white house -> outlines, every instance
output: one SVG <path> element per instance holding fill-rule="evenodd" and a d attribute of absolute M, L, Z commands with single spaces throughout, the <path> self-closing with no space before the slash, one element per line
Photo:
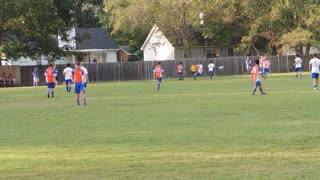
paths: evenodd
<path fill-rule="evenodd" d="M 69 33 L 69 37 L 67 42 L 62 41 L 60 37 L 58 36 L 59 47 L 68 46 L 72 49 L 71 52 L 76 52 L 81 54 L 81 59 L 73 55 L 67 57 L 63 57 L 59 60 L 54 61 L 57 64 L 61 64 L 74 63 L 80 60 L 86 63 L 91 63 L 94 58 L 99 62 L 117 62 L 117 52 L 120 50 L 118 46 L 113 40 L 108 33 L 107 29 L 103 28 L 73 28 Z M 34 59 L 22 57 L 16 61 L 8 60 L 2 60 L 1 63 L 3 65 L 14 65 L 27 66 L 46 65 L 48 62 L 46 57 L 42 56 L 37 59 Z M 74 40 L 79 37 L 84 37 L 79 42 Z"/>
<path fill-rule="evenodd" d="M 91 63 L 93 59 L 96 59 L 98 63 L 101 62 L 117 62 L 117 52 L 120 50 L 117 44 L 113 40 L 110 36 L 109 32 L 104 28 L 75 28 L 70 31 L 69 36 L 69 42 L 63 42 L 60 37 L 58 38 L 60 47 L 67 45 L 72 48 L 72 52 L 82 53 L 81 59 L 76 59 L 75 55 L 63 58 L 68 62 L 74 62 L 78 60 L 83 61 L 87 63 Z M 82 40 L 78 41 L 75 41 L 76 38 Z"/>
<path fill-rule="evenodd" d="M 154 25 L 144 43 L 141 48 L 143 52 L 144 56 L 144 61 L 159 61 L 172 60 L 181 59 L 185 58 L 185 52 L 184 48 L 180 46 L 173 46 L 157 26 L 158 25 Z M 208 46 L 192 46 L 191 49 L 191 58 L 210 58 L 218 56 L 233 56 L 233 49 L 229 48 Z"/>

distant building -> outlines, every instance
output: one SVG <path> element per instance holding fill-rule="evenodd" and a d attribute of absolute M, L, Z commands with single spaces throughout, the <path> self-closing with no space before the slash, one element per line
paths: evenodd
<path fill-rule="evenodd" d="M 184 48 L 181 46 L 174 46 L 166 37 L 160 30 L 157 25 L 154 25 L 144 43 L 141 48 L 143 52 L 144 57 L 144 61 L 160 61 L 171 60 L 182 59 L 186 57 Z M 191 46 L 191 58 L 211 58 L 219 56 L 234 56 L 233 48 L 229 48 L 214 46 Z"/>
<path fill-rule="evenodd" d="M 118 62 L 126 62 L 133 58 L 137 59 L 138 58 L 137 53 L 131 53 L 129 50 L 129 45 L 119 45 L 119 49 L 120 49 L 118 52 Z"/>
<path fill-rule="evenodd" d="M 66 61 L 70 62 L 81 61 L 87 63 L 91 63 L 93 59 L 97 59 L 97 63 L 108 62 L 117 62 L 117 57 L 118 59 L 117 52 L 120 50 L 118 45 L 114 42 L 106 28 L 74 28 L 70 33 L 70 42 L 62 42 L 59 37 L 59 46 L 61 47 L 65 45 L 72 47 L 72 52 L 82 53 L 80 57 L 75 57 L 74 55 L 69 57 L 65 57 Z M 79 41 L 74 41 L 75 37 L 82 39 Z"/>

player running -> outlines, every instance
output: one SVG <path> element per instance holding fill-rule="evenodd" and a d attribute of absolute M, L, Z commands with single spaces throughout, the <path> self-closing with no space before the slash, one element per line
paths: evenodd
<path fill-rule="evenodd" d="M 260 69 L 259 64 L 259 60 L 257 60 L 259 59 L 255 60 L 255 65 L 253 67 L 251 72 L 252 76 L 252 82 L 254 82 L 253 90 L 252 95 L 256 95 L 255 94 L 257 87 L 259 87 L 259 89 L 262 95 L 264 95 L 267 93 L 263 92 L 263 91 L 260 80 L 260 75 L 264 78 L 265 78 Z"/>
<path fill-rule="evenodd" d="M 160 85 L 162 81 L 162 75 L 164 71 L 165 70 L 161 67 L 161 63 L 159 61 L 156 67 L 155 67 L 153 71 L 154 73 L 154 78 L 157 79 L 157 90 L 160 90 Z"/>
<path fill-rule="evenodd" d="M 302 67 L 302 60 L 299 56 L 299 54 L 296 54 L 295 63 L 293 64 L 295 67 L 296 74 L 296 78 L 300 77 L 298 78 L 302 79 L 302 73 L 301 75 Z"/>
<path fill-rule="evenodd" d="M 182 62 L 180 62 L 179 65 L 178 65 L 176 70 L 179 75 L 179 80 L 184 80 L 183 75 L 183 69 Z"/>
<path fill-rule="evenodd" d="M 54 71 L 52 63 L 51 62 L 48 66 L 48 68 L 46 69 L 44 74 L 46 78 L 47 88 L 48 88 L 47 91 L 47 97 L 50 98 L 50 92 L 51 94 L 52 99 L 54 96 L 55 80 Z"/>
<path fill-rule="evenodd" d="M 309 61 L 309 72 L 311 73 L 311 77 L 313 80 L 313 89 L 317 91 L 318 85 L 319 69 L 320 61 L 317 57 L 317 54 L 314 54 L 313 57 L 314 58 Z"/>

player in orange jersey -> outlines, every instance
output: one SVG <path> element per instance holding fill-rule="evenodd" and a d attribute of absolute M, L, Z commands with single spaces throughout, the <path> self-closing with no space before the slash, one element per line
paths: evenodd
<path fill-rule="evenodd" d="M 47 97 L 50 98 L 50 94 L 51 92 L 51 97 L 55 97 L 54 96 L 55 80 L 54 71 L 52 63 L 50 63 L 49 62 L 48 67 L 45 71 L 45 74 L 44 74 L 46 78 L 47 88 L 48 88 L 47 91 Z"/>
<path fill-rule="evenodd" d="M 160 64 L 162 63 L 158 62 L 156 67 L 155 67 L 153 71 L 154 73 L 154 78 L 157 79 L 157 90 L 160 90 L 160 84 L 162 81 L 162 75 L 164 70 L 163 69 Z"/>

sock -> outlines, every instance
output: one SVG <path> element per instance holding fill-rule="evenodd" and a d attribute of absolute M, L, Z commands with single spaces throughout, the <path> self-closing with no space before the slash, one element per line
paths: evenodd
<path fill-rule="evenodd" d="M 48 89 L 47 91 L 48 99 L 50 96 L 50 89 Z"/>
<path fill-rule="evenodd" d="M 51 94 L 52 96 L 53 97 L 54 97 L 54 93 L 53 90 Z"/>
<path fill-rule="evenodd" d="M 80 102 L 78 97 L 76 101 L 79 106 L 80 104 Z"/>
<path fill-rule="evenodd" d="M 157 86 L 157 90 L 160 90 L 160 83 L 158 83 Z"/>
<path fill-rule="evenodd" d="M 256 91 L 256 89 L 254 89 L 252 93 L 252 95 L 254 95 Z"/>
<path fill-rule="evenodd" d="M 259 88 L 259 89 L 262 95 L 264 93 L 262 89 L 263 88 Z"/>
<path fill-rule="evenodd" d="M 296 78 L 298 78 L 298 75 L 296 75 Z"/>
<path fill-rule="evenodd" d="M 72 86 L 68 87 L 70 93 L 71 91 L 71 87 Z"/>
<path fill-rule="evenodd" d="M 87 98 L 83 97 L 83 104 L 86 105 L 86 99 Z"/>

